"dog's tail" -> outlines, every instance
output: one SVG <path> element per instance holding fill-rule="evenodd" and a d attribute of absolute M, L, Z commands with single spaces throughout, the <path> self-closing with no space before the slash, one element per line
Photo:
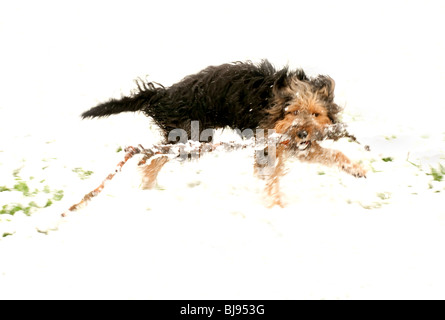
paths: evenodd
<path fill-rule="evenodd" d="M 137 80 L 136 83 L 139 89 L 137 93 L 131 96 L 118 99 L 112 99 L 107 102 L 98 105 L 81 114 L 82 119 L 88 118 L 103 117 L 124 112 L 135 112 L 143 110 L 149 106 L 154 97 L 159 97 L 166 90 L 163 86 L 156 83 L 146 83 Z"/>

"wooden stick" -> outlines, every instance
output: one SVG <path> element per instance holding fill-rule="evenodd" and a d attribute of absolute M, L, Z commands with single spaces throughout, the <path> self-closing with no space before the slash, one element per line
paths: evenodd
<path fill-rule="evenodd" d="M 145 166 L 142 170 L 144 176 L 142 187 L 145 189 L 152 187 L 157 176 L 163 165 L 170 160 L 176 158 L 189 159 L 187 158 L 201 157 L 204 153 L 213 151 L 218 148 L 231 149 L 242 149 L 251 145 L 251 143 L 202 143 L 194 141 L 189 141 L 183 144 L 154 145 L 147 149 L 140 145 L 137 147 L 130 146 L 125 149 L 126 153 L 123 160 L 118 163 L 115 170 L 106 177 L 98 187 L 84 196 L 81 201 L 71 206 L 67 212 L 61 213 L 62 217 L 66 217 L 68 213 L 76 211 L 87 204 L 93 198 L 99 195 L 105 187 L 105 184 L 112 180 L 117 173 L 121 171 L 126 162 L 132 158 L 135 154 L 144 154 L 143 159 L 139 161 L 138 166 Z M 149 159 L 153 160 L 147 164 Z M 157 155 L 162 155 L 159 157 L 154 157 Z"/>
<path fill-rule="evenodd" d="M 141 144 L 137 147 L 128 146 L 125 150 L 124 160 L 118 163 L 114 172 L 109 174 L 96 189 L 86 194 L 79 203 L 72 205 L 67 212 L 72 212 L 76 211 L 81 207 L 87 204 L 93 198 L 100 194 L 104 188 L 106 183 L 112 180 L 117 173 L 121 171 L 126 162 L 132 158 L 135 154 L 142 154 L 145 156 L 137 163 L 142 169 L 143 177 L 142 188 L 146 189 L 151 188 L 155 185 L 155 181 L 158 174 L 164 164 L 172 159 L 178 158 L 182 160 L 190 159 L 199 159 L 204 153 L 214 151 L 218 149 L 231 150 L 244 149 L 248 147 L 255 146 L 255 141 L 252 139 L 239 143 L 231 142 L 209 143 L 199 142 L 190 140 L 186 143 L 159 145 L 153 145 L 149 148 L 144 148 Z M 346 131 L 345 126 L 335 126 L 334 129 L 327 133 L 327 139 L 337 140 L 343 137 L 347 137 L 359 143 L 355 138 Z M 262 149 L 267 148 L 267 144 L 272 142 L 265 138 L 265 143 Z M 274 139 L 275 143 L 283 143 L 278 139 Z M 66 212 L 62 213 L 63 217 L 68 216 Z M 369 146 L 364 147 L 369 151 Z"/>
<path fill-rule="evenodd" d="M 112 180 L 116 174 L 121 171 L 126 162 L 132 158 L 136 154 L 140 153 L 145 149 L 136 148 L 131 146 L 125 149 L 126 153 L 123 161 L 119 162 L 116 167 L 114 173 L 110 173 L 97 188 L 90 192 L 86 194 L 80 202 L 71 206 L 68 210 L 70 213 L 77 210 L 84 205 L 86 205 L 92 198 L 97 196 L 104 188 L 107 182 Z M 66 217 L 67 213 L 62 213 L 62 217 Z"/>

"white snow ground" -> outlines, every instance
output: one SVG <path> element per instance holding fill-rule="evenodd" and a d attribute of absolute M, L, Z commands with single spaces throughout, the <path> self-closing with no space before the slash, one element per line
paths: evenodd
<path fill-rule="evenodd" d="M 225 0 L 217 4 L 208 1 L 116 2 L 77 2 L 70 5 L 55 1 L 0 3 L 0 189 L 0 209 L 10 210 L 20 204 L 32 213 L 0 214 L 0 299 L 103 299 L 445 299 L 445 178 L 441 180 L 440 165 L 445 166 L 445 95 L 445 46 L 443 38 L 445 6 L 441 1 L 386 1 L 363 4 L 353 1 L 316 1 L 238 2 Z M 305 68 L 310 74 L 327 73 L 337 80 L 337 101 L 345 107 L 344 119 L 361 142 L 372 147 L 371 153 L 350 142 L 325 143 L 369 167 L 368 179 L 356 179 L 329 167 L 289 162 L 289 173 L 282 181 L 287 207 L 268 209 L 264 206 L 263 183 L 252 176 L 252 151 L 210 154 L 195 162 L 169 162 L 160 173 L 156 190 L 140 191 L 135 159 L 128 162 L 121 173 L 88 206 L 64 219 L 59 214 L 96 187 L 124 156 L 118 147 L 152 143 L 158 139 L 155 129 L 143 115 L 124 114 L 101 120 L 80 121 L 78 114 L 99 102 L 131 91 L 134 78 L 150 73 L 150 79 L 168 85 L 211 64 L 266 57 L 276 64 Z M 223 132 L 219 139 L 234 139 L 233 133 Z M 434 177 L 431 168 L 439 171 Z"/>

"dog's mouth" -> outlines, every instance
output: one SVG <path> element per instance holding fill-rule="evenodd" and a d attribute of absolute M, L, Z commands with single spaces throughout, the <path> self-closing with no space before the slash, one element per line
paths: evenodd
<path fill-rule="evenodd" d="M 313 141 L 304 139 L 306 140 L 292 139 L 289 135 L 283 134 L 285 135 L 279 135 L 279 143 L 285 145 L 291 149 L 295 151 L 303 151 L 308 150 L 311 146 Z"/>
<path fill-rule="evenodd" d="M 297 149 L 301 151 L 307 150 L 311 145 L 311 141 L 310 140 L 308 141 L 303 141 L 297 144 Z"/>

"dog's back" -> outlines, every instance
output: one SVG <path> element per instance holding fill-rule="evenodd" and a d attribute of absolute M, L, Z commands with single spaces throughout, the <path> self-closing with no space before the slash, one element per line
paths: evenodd
<path fill-rule="evenodd" d="M 165 136 L 173 129 L 184 129 L 190 135 L 190 121 L 199 121 L 200 129 L 204 129 L 229 127 L 243 130 L 247 128 L 255 129 L 267 115 L 267 110 L 271 104 L 275 88 L 285 85 L 286 79 L 290 76 L 287 68 L 278 71 L 265 59 L 260 64 L 256 65 L 250 62 L 239 62 L 209 67 L 196 74 L 188 76 L 181 81 L 167 88 L 151 83 L 138 83 L 138 91 L 135 95 L 117 100 L 112 99 L 93 108 L 83 113 L 82 118 L 95 117 L 102 117 L 123 112 L 130 112 L 143 111 L 147 116 L 151 117 L 164 132 Z M 305 81 L 307 77 L 301 69 L 292 74 Z"/>
<path fill-rule="evenodd" d="M 225 64 L 217 67 L 209 67 L 198 73 L 185 78 L 180 82 L 171 86 L 168 90 L 168 94 L 160 102 L 157 106 L 145 108 L 144 113 L 167 126 L 167 129 L 180 128 L 185 128 L 191 120 L 198 120 L 202 128 L 219 128 L 227 126 L 240 129 L 251 128 L 256 128 L 264 116 L 272 95 L 272 89 L 276 72 L 270 63 L 265 62 L 258 66 L 248 63 Z M 167 113 L 161 118 L 158 113 L 161 109 Z"/>

